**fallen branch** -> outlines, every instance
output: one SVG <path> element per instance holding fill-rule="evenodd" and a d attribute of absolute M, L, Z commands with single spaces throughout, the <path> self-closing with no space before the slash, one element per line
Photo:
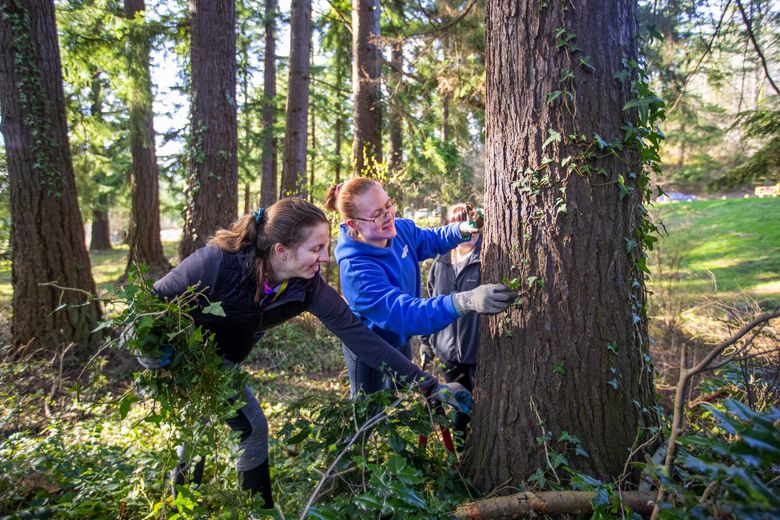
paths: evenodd
<path fill-rule="evenodd" d="M 550 491 L 536 493 L 524 492 L 506 496 L 489 498 L 460 505 L 451 516 L 458 520 L 481 520 L 515 518 L 523 516 L 534 516 L 540 514 L 578 514 L 589 513 L 593 511 L 592 501 L 597 493 L 589 491 Z M 641 515 L 649 515 L 652 510 L 656 492 L 625 492 L 619 495 L 622 503 Z"/>

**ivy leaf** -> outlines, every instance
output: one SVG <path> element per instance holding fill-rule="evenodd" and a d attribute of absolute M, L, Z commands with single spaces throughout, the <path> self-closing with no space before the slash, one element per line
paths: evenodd
<path fill-rule="evenodd" d="M 654 95 L 648 95 L 634 100 L 632 100 L 626 103 L 623 108 L 624 111 L 634 108 L 638 109 L 639 121 L 643 127 L 648 123 L 651 111 L 658 107 L 663 106 L 664 103 L 662 99 Z"/>
<path fill-rule="evenodd" d="M 609 353 L 614 354 L 616 355 L 618 352 L 618 348 L 616 343 L 614 342 L 609 342 L 605 345 Z"/>
<path fill-rule="evenodd" d="M 207 306 L 202 309 L 203 314 L 210 314 L 222 317 L 226 317 L 224 310 L 221 305 L 221 301 L 217 301 L 219 302 L 214 302 Z"/>
<path fill-rule="evenodd" d="M 545 140 L 542 146 L 543 151 L 550 143 L 560 143 L 562 138 L 560 133 L 552 129 L 548 129 L 548 133 L 549 137 Z"/>
<path fill-rule="evenodd" d="M 559 98 L 562 92 L 561 90 L 557 90 L 552 92 L 547 93 L 547 101 L 546 99 L 547 104 L 552 104 L 555 100 Z"/>
<path fill-rule="evenodd" d="M 99 322 L 97 327 L 91 331 L 91 333 L 95 333 L 103 329 L 111 327 L 112 323 L 110 320 L 108 321 L 101 321 Z"/>
<path fill-rule="evenodd" d="M 597 133 L 595 134 L 594 135 L 594 140 L 598 146 L 600 150 L 602 150 L 609 147 L 609 146 L 605 140 Z"/>
<path fill-rule="evenodd" d="M 553 366 L 553 372 L 559 375 L 564 376 L 566 375 L 566 372 L 565 361 L 560 361 Z"/>

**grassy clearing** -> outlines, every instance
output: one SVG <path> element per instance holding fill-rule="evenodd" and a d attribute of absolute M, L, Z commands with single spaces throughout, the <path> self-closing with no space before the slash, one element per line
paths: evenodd
<path fill-rule="evenodd" d="M 684 304 L 692 305 L 707 297 L 714 297 L 721 301 L 733 303 L 747 296 L 756 300 L 765 308 L 780 304 L 780 198 L 765 198 L 686 202 L 657 206 L 655 212 L 656 220 L 663 223 L 668 233 L 661 241 L 657 252 L 651 289 L 659 283 L 673 281 L 670 288 Z"/>

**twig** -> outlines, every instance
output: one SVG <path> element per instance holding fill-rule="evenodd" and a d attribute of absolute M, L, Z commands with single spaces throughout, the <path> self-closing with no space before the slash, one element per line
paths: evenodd
<path fill-rule="evenodd" d="M 753 46 L 760 59 L 764 72 L 768 81 L 779 96 L 780 94 L 780 90 L 771 77 L 764 55 L 760 48 L 755 36 L 750 20 L 748 19 L 743 6 L 740 0 L 735 0 L 743 20 L 745 24 L 748 35 Z"/>
<path fill-rule="evenodd" d="M 731 0 L 728 0 L 724 7 L 719 21 L 706 49 L 700 57 L 692 72 L 688 74 L 677 98 L 667 112 L 667 114 L 671 114 L 677 106 L 682 98 L 689 83 L 693 76 L 697 73 L 700 66 L 706 56 L 711 52 L 714 41 L 719 33 L 726 13 L 730 4 Z"/>
<path fill-rule="evenodd" d="M 681 357 L 679 377 L 675 395 L 675 400 L 672 426 L 664 465 L 668 478 L 673 477 L 673 467 L 676 454 L 676 444 L 684 426 L 684 408 L 687 402 L 687 392 L 691 379 L 696 375 L 707 370 L 710 364 L 726 349 L 735 344 L 743 337 L 757 327 L 762 326 L 772 319 L 780 317 L 780 308 L 761 315 L 746 325 L 738 332 L 712 349 L 702 360 L 691 368 L 687 370 L 685 359 L 686 349 L 684 344 L 681 350 Z M 664 501 L 666 494 L 665 486 L 660 484 L 650 520 L 656 520 L 660 511 L 660 504 Z M 750 343 L 755 339 L 756 333 L 750 337 Z"/>
<path fill-rule="evenodd" d="M 298 519 L 303 520 L 307 515 L 309 510 L 316 500 L 320 491 L 340 460 L 354 443 L 366 432 L 374 426 L 388 418 L 387 411 L 396 407 L 404 400 L 402 396 L 390 404 L 388 408 L 378 413 L 372 417 L 357 430 L 323 475 Z"/>

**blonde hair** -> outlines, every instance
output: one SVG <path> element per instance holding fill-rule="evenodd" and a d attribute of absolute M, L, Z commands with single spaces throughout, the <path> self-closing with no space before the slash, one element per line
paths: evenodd
<path fill-rule="evenodd" d="M 214 245 L 227 252 L 236 253 L 249 248 L 250 256 L 248 262 L 253 268 L 257 285 L 255 301 L 259 301 L 262 295 L 263 283 L 265 279 L 265 265 L 275 244 L 279 243 L 290 249 L 294 249 L 306 240 L 312 227 L 320 223 L 328 223 L 325 213 L 318 207 L 300 198 L 290 197 L 278 201 L 267 208 L 262 208 L 251 214 L 246 214 L 235 221 L 226 229 L 220 229 L 208 240 L 208 245 Z"/>
<path fill-rule="evenodd" d="M 326 193 L 325 207 L 330 211 L 338 211 L 343 219 L 357 218 L 357 209 L 356 198 L 367 192 L 372 188 L 376 186 L 382 188 L 381 184 L 375 180 L 365 177 L 354 177 L 344 182 L 336 185 L 330 186 Z M 350 228 L 348 233 L 354 238 L 358 234 L 354 229 Z"/>

